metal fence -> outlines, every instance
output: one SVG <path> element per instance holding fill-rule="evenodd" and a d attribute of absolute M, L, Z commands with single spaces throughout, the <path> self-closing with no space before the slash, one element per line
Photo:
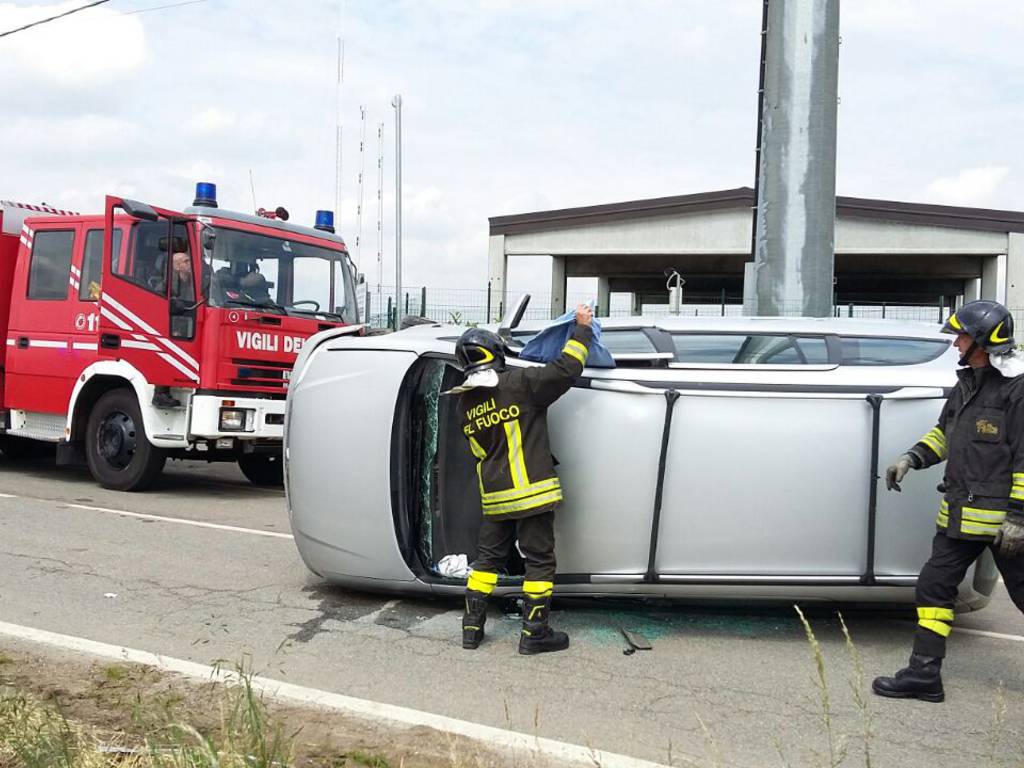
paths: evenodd
<path fill-rule="evenodd" d="M 499 321 L 504 309 L 502 305 L 492 306 L 487 289 L 472 289 L 421 286 L 404 288 L 398 317 L 417 316 L 448 324 L 466 325 Z M 833 317 L 905 320 L 940 324 L 949 316 L 950 308 L 939 298 L 932 304 L 915 304 L 880 302 L 843 302 L 833 305 Z M 394 327 L 396 310 L 394 286 L 369 286 L 361 300 L 366 303 L 364 317 L 371 327 Z M 677 313 L 683 316 L 710 317 L 714 316 L 733 317 L 745 315 L 741 296 L 720 295 L 716 300 L 697 297 L 686 298 Z M 552 318 L 551 294 L 531 293 L 531 299 L 524 317 L 528 320 L 543 320 Z M 635 314 L 628 294 L 613 294 L 609 309 L 597 307 L 598 315 L 608 317 L 627 317 Z M 668 304 L 644 304 L 638 313 L 649 317 L 670 316 L 675 314 Z M 595 295 L 591 293 L 571 293 L 566 296 L 566 307 L 594 301 Z M 800 304 L 784 309 L 783 316 L 801 316 Z M 519 296 L 521 292 L 509 289 L 508 298 Z M 1011 309 L 1019 318 L 1024 309 Z"/>

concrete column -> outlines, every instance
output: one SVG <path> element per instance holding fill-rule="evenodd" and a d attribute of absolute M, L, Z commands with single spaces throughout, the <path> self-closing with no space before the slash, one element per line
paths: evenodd
<path fill-rule="evenodd" d="M 630 294 L 631 302 L 631 316 L 640 316 L 642 313 L 642 308 L 641 295 L 635 292 Z"/>
<path fill-rule="evenodd" d="M 787 0 L 769 3 L 765 49 L 763 106 L 759 116 L 761 131 L 755 247 L 757 314 L 767 316 L 794 315 L 825 317 L 831 314 L 834 265 L 835 185 L 839 37 L 839 0 Z"/>
<path fill-rule="evenodd" d="M 506 293 L 507 271 L 507 256 L 505 252 L 505 235 L 495 235 L 489 237 L 488 268 L 488 286 L 490 301 L 490 315 L 487 319 L 488 323 L 499 320 L 507 304 Z"/>
<path fill-rule="evenodd" d="M 999 254 L 984 258 L 981 282 L 981 298 L 1000 302 L 1005 304 L 1007 300 L 1007 254 Z"/>
<path fill-rule="evenodd" d="M 598 277 L 597 292 L 598 314 L 602 317 L 610 317 L 610 281 L 608 277 Z"/>
<path fill-rule="evenodd" d="M 963 302 L 965 303 L 976 300 L 981 299 L 981 278 L 972 278 L 974 279 L 965 280 Z"/>
<path fill-rule="evenodd" d="M 551 317 L 554 318 L 563 314 L 566 312 L 566 292 L 567 288 L 566 267 L 566 257 L 562 256 L 552 256 L 551 281 Z"/>
<path fill-rule="evenodd" d="M 1008 243 L 1006 267 L 1007 272 L 1006 283 L 1006 304 L 1016 315 L 1022 315 L 1021 322 L 1024 322 L 1024 316 L 1022 312 L 1024 308 L 1024 233 L 1015 233 L 1008 234 Z"/>

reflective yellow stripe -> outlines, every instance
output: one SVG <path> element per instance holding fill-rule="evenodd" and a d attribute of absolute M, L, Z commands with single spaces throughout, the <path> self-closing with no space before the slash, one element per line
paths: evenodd
<path fill-rule="evenodd" d="M 1014 484 L 1019 484 L 1024 485 L 1024 473 L 1018 473 L 1014 472 L 1012 477 Z"/>
<path fill-rule="evenodd" d="M 928 629 L 943 637 L 947 637 L 951 632 L 952 627 L 950 625 L 940 621 L 922 619 L 917 623 L 922 627 Z"/>
<path fill-rule="evenodd" d="M 553 583 L 548 581 L 524 581 L 523 588 L 524 593 L 531 597 L 545 597 L 551 595 L 553 591 Z"/>
<path fill-rule="evenodd" d="M 1020 500 L 1024 500 L 1024 488 L 1015 486 L 1011 491 L 1010 498 Z"/>
<path fill-rule="evenodd" d="M 497 573 L 478 571 L 474 570 L 470 572 L 466 587 L 470 590 L 479 592 L 485 594 L 490 594 L 494 589 L 497 583 L 498 577 Z"/>
<path fill-rule="evenodd" d="M 1000 528 L 1000 524 L 992 524 L 974 523 L 966 521 L 962 521 L 961 526 L 961 532 L 967 534 L 987 536 L 994 536 Z"/>
<path fill-rule="evenodd" d="M 955 314 L 951 314 L 948 320 L 950 326 L 957 330 L 962 330 L 962 326 Z"/>
<path fill-rule="evenodd" d="M 585 348 L 582 354 L 576 349 L 568 345 L 572 343 L 571 340 L 562 350 L 564 354 L 567 354 L 579 361 L 581 365 L 585 366 L 587 354 Z"/>
<path fill-rule="evenodd" d="M 553 491 L 529 497 L 525 499 L 501 504 L 483 505 L 483 513 L 486 515 L 493 515 L 510 513 L 524 511 L 555 502 L 559 501 L 563 498 L 560 488 Z"/>
<path fill-rule="evenodd" d="M 961 511 L 963 520 L 981 523 L 1000 523 L 1005 519 L 1006 511 L 986 510 L 968 507 L 963 507 Z"/>
<path fill-rule="evenodd" d="M 917 610 L 918 617 L 921 619 L 931 619 L 952 622 L 955 616 L 954 611 L 948 608 L 932 607 L 918 607 Z"/>
<path fill-rule="evenodd" d="M 472 454 L 478 459 L 476 469 L 478 477 L 479 488 L 482 496 L 484 492 L 484 488 L 482 480 L 482 460 L 486 457 L 486 453 L 473 436 L 469 438 Z"/>
<path fill-rule="evenodd" d="M 569 339 L 566 343 L 564 350 L 572 349 L 576 351 L 585 358 L 588 356 L 588 350 L 586 346 L 580 342 L 574 339 Z"/>
<path fill-rule="evenodd" d="M 919 440 L 933 451 L 939 459 L 945 459 L 948 453 L 946 437 L 941 429 L 934 427 Z"/>
<path fill-rule="evenodd" d="M 482 500 L 485 505 L 488 504 L 521 499 L 542 492 L 560 488 L 560 479 L 556 477 L 551 479 L 535 482 L 523 488 L 514 488 L 509 490 L 486 493 L 482 493 Z"/>
<path fill-rule="evenodd" d="M 522 449 L 522 437 L 519 420 L 515 419 L 504 423 L 507 441 L 508 457 L 513 484 L 515 488 L 525 488 L 530 484 Z"/>

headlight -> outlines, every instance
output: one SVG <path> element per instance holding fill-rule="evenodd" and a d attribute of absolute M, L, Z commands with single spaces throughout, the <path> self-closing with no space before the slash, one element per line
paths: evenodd
<path fill-rule="evenodd" d="M 229 432 L 240 432 L 246 429 L 247 414 L 252 412 L 248 409 L 221 408 L 219 425 L 220 431 Z"/>

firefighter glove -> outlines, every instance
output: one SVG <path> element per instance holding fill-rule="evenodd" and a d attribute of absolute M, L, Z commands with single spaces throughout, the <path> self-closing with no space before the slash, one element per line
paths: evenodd
<path fill-rule="evenodd" d="M 1011 558 L 1019 556 L 1024 550 L 1024 516 L 1009 513 L 1001 526 L 996 538 L 996 545 L 1000 554 L 1004 557 Z"/>
<path fill-rule="evenodd" d="M 911 468 L 917 468 L 918 464 L 916 457 L 909 453 L 904 453 L 891 465 L 886 469 L 886 486 L 888 490 L 901 491 L 900 483 Z"/>

